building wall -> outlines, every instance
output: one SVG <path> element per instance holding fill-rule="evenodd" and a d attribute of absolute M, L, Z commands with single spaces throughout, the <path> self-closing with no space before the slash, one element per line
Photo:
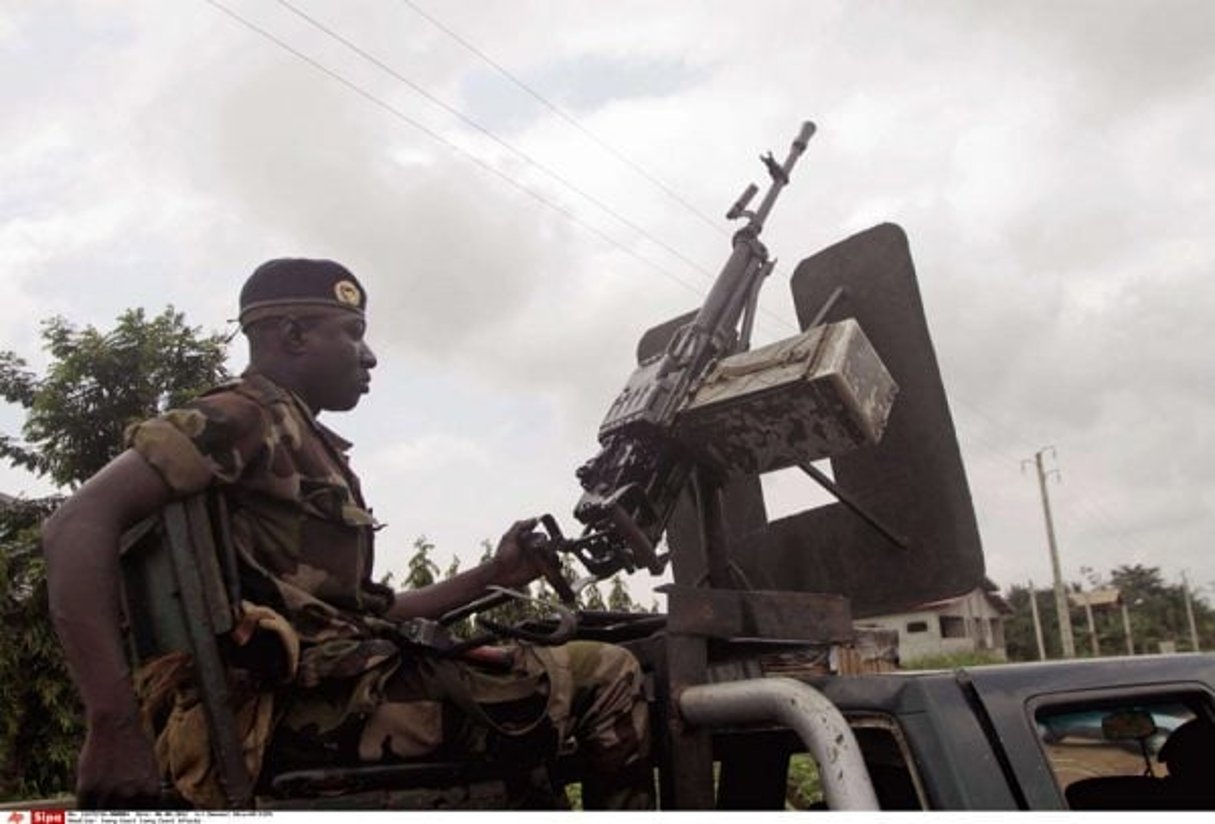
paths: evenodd
<path fill-rule="evenodd" d="M 965 596 L 911 612 L 865 619 L 862 625 L 898 631 L 900 660 L 906 662 L 925 657 L 977 651 L 990 652 L 1003 661 L 1005 655 L 1003 618 L 979 589 Z"/>

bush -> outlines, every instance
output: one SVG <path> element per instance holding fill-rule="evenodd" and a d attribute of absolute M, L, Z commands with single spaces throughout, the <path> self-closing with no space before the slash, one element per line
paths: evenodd
<path fill-rule="evenodd" d="M 939 655 L 927 656 L 902 662 L 900 669 L 932 670 L 937 669 L 954 669 L 962 667 L 977 666 L 1004 663 L 1006 662 L 990 652 L 972 651 Z"/>
<path fill-rule="evenodd" d="M 44 564 L 39 542 L 39 524 L 62 500 L 51 498 L 31 501 L 17 500 L 0 507 L 0 620 L 4 627 L 0 640 L 0 728 L 0 800 L 13 800 L 72 791 L 76 757 L 83 740 L 82 711 L 49 617 Z"/>

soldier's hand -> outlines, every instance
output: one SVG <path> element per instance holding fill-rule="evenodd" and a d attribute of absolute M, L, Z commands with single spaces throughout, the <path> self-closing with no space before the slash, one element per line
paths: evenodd
<path fill-rule="evenodd" d="M 511 588 L 523 587 L 543 574 L 544 568 L 536 553 L 531 550 L 533 542 L 545 541 L 544 536 L 533 532 L 537 522 L 537 518 L 529 518 L 514 523 L 501 538 L 494 556 L 494 562 L 497 567 L 495 578 L 499 585 Z"/>
<path fill-rule="evenodd" d="M 163 807 L 160 778 L 153 749 L 136 718 L 118 722 L 91 724 L 78 764 L 77 787 L 77 806 L 81 809 L 153 809 Z"/>

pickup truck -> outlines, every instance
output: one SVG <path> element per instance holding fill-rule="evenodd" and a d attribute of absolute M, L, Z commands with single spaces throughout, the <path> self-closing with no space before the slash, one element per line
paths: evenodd
<path fill-rule="evenodd" d="M 994 665 L 932 671 L 898 671 L 875 674 L 739 680 L 732 683 L 748 689 L 758 682 L 784 682 L 806 689 L 834 707 L 850 729 L 853 760 L 837 759 L 835 749 L 817 765 L 818 776 L 836 768 L 852 802 L 872 791 L 868 802 L 841 805 L 889 810 L 1077 810 L 1215 809 L 1215 654 L 1181 654 Z M 806 748 L 786 723 L 719 724 L 712 734 L 714 758 L 719 760 L 715 805 L 726 809 L 787 808 L 786 777 L 797 772 L 805 782 L 807 756 L 799 753 Z M 5 804 L 0 809 L 71 808 L 71 798 L 58 798 Z M 820 790 L 797 806 L 833 809 L 832 793 Z M 788 774 L 790 757 L 798 765 Z"/>
<path fill-rule="evenodd" d="M 840 711 L 853 733 L 880 808 L 902 810 L 1215 809 L 1215 654 L 1193 654 L 1127 657 L 967 667 L 949 671 L 901 671 L 868 675 L 809 678 L 804 680 Z M 715 734 L 715 751 L 728 752 L 730 732 L 724 729 Z M 735 728 L 734 735 L 754 735 L 753 729 Z M 726 800 L 724 806 L 746 806 L 746 802 Z"/>

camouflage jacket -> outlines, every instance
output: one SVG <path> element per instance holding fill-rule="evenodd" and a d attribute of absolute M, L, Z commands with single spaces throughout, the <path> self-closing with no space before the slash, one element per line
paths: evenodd
<path fill-rule="evenodd" d="M 354 675 L 373 659 L 383 660 L 391 625 L 382 618 L 393 602 L 393 591 L 372 581 L 374 521 L 345 455 L 351 445 L 319 423 L 299 398 L 251 369 L 238 380 L 211 390 L 184 407 L 132 427 L 127 434 L 128 445 L 142 455 L 176 493 L 187 495 L 215 485 L 224 491 L 229 505 L 232 538 L 241 568 L 242 598 L 280 613 L 299 636 L 302 645 L 299 677 L 305 685 L 330 675 Z"/>

